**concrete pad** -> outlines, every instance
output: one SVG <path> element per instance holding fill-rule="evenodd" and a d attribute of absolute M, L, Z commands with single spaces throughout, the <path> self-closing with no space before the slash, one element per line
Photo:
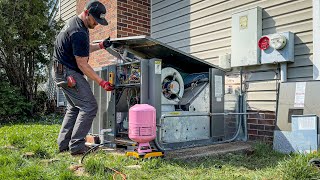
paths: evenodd
<path fill-rule="evenodd" d="M 225 143 L 213 145 L 199 147 L 189 148 L 179 150 L 167 151 L 165 153 L 165 158 L 168 159 L 183 159 L 196 158 L 208 156 L 213 156 L 222 155 L 230 153 L 251 153 L 253 152 L 252 143 L 248 142 L 231 142 L 229 143 Z"/>

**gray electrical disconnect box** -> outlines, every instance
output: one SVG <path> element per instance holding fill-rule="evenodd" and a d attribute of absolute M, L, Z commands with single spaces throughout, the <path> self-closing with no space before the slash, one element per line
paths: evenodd
<path fill-rule="evenodd" d="M 262 10 L 259 6 L 255 8 L 244 11 L 238 12 L 232 15 L 232 30 L 231 53 L 231 67 L 236 67 L 254 65 L 260 64 L 260 50 L 258 46 L 258 41 L 262 34 Z"/>

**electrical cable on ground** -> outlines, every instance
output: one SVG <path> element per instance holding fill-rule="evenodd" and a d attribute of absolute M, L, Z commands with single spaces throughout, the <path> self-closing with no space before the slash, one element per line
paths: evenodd
<path fill-rule="evenodd" d="M 104 145 L 108 143 L 101 143 L 103 144 L 99 144 L 94 146 L 85 152 L 80 161 L 80 164 L 83 164 L 83 161 L 86 156 L 92 152 L 93 152 Z M 105 167 L 105 168 L 110 170 L 116 173 L 113 174 L 113 180 L 116 180 L 116 176 L 119 175 L 122 177 L 122 180 L 126 180 L 126 175 L 123 173 L 114 169 L 109 167 Z"/>
<path fill-rule="evenodd" d="M 126 175 L 125 174 L 118 171 L 112 168 L 106 167 L 108 169 L 114 171 L 112 172 L 116 172 L 113 174 L 113 180 L 116 180 L 116 176 L 119 175 L 122 177 L 122 180 L 126 180 Z"/>

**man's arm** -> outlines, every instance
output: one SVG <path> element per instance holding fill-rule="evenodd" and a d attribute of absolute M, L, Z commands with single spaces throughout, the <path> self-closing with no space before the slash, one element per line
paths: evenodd
<path fill-rule="evenodd" d="M 75 56 L 77 64 L 80 70 L 89 78 L 93 80 L 98 84 L 103 80 L 99 75 L 95 73 L 95 72 L 92 68 L 88 63 L 88 61 L 89 57 L 83 57 Z"/>
<path fill-rule="evenodd" d="M 93 44 L 92 42 L 89 47 L 89 52 L 91 53 L 98 50 L 107 48 L 111 46 L 112 44 L 110 40 L 110 36 L 109 38 L 105 39 L 102 41 L 98 43 Z"/>
<path fill-rule="evenodd" d="M 102 49 L 101 48 L 99 44 L 100 43 L 93 43 L 95 44 L 91 43 L 89 48 L 89 52 L 91 53 L 95 51 Z"/>

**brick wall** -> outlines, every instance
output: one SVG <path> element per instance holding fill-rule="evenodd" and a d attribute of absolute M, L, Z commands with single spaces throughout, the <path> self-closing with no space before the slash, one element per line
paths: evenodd
<path fill-rule="evenodd" d="M 98 25 L 94 30 L 90 30 L 90 41 L 106 39 L 105 38 L 109 37 L 113 38 L 117 38 L 130 36 L 145 35 L 150 35 L 150 0 L 98 0 L 104 4 L 107 10 L 106 18 L 109 24 L 108 26 L 104 26 Z M 107 51 L 100 50 L 90 54 L 89 64 L 93 67 L 99 67 L 104 66 L 109 64 L 114 57 L 110 55 Z M 77 0 L 77 14 L 79 14 L 84 10 L 85 5 L 88 0 Z"/>
<path fill-rule="evenodd" d="M 99 25 L 93 30 L 89 30 L 90 32 L 90 41 L 101 40 L 110 36 L 112 38 L 116 38 L 117 36 L 117 1 L 111 0 L 100 0 L 100 2 L 104 4 L 106 8 L 107 11 L 106 18 L 109 24 L 106 26 Z M 113 57 L 106 52 L 101 50 L 102 51 L 97 51 L 91 54 L 90 53 L 89 64 L 93 67 L 98 67 L 107 65 L 109 62 L 108 60 L 112 59 Z M 77 0 L 77 14 L 79 14 L 83 11 L 88 0 Z"/>
<path fill-rule="evenodd" d="M 249 140 L 256 140 L 268 142 L 272 142 L 273 139 L 273 135 L 275 127 L 275 121 L 276 117 L 275 112 L 271 112 L 267 111 L 263 112 L 259 111 L 259 114 L 256 115 L 252 114 L 248 115 L 247 120 L 248 130 L 248 134 Z M 255 112 L 253 111 L 249 111 L 249 113 Z"/>
<path fill-rule="evenodd" d="M 118 24 L 117 22 L 118 37 L 136 36 L 139 35 L 150 35 L 150 0 L 119 0 L 117 1 L 118 9 L 118 14 L 117 18 Z"/>

